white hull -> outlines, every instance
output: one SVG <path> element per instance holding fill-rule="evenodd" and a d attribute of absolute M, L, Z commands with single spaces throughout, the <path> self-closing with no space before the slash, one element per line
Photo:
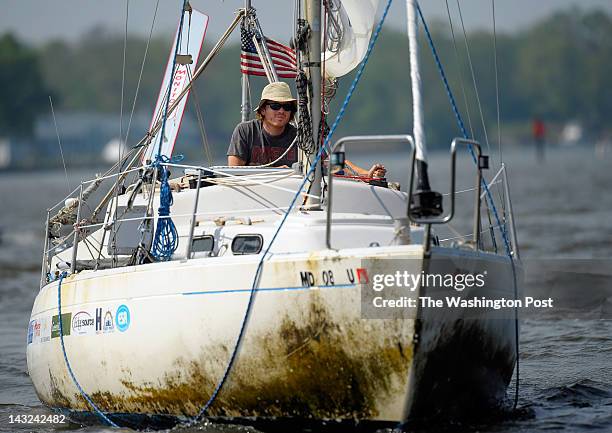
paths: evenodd
<path fill-rule="evenodd" d="M 207 415 L 238 417 L 275 417 L 393 421 L 438 411 L 441 396 L 454 399 L 467 385 L 479 391 L 472 396 L 473 404 L 495 404 L 504 393 L 515 363 L 514 320 L 491 320 L 486 316 L 464 322 L 471 325 L 456 328 L 464 313 L 458 308 L 448 315 L 428 316 L 427 310 L 418 310 L 418 320 L 409 318 L 390 320 L 361 319 L 361 288 L 356 271 L 366 261 L 369 275 L 376 271 L 377 259 L 405 259 L 410 273 L 420 274 L 423 264 L 436 267 L 436 260 L 424 260 L 422 245 L 401 246 L 275 255 L 265 264 L 241 350 L 227 383 Z M 67 355 L 79 383 L 103 411 L 112 414 L 168 415 L 181 418 L 197 415 L 222 376 L 243 320 L 259 255 L 177 261 L 82 273 L 65 278 L 62 285 L 62 313 L 71 315 L 65 323 L 71 332 L 64 337 Z M 43 287 L 34 304 L 27 355 L 29 372 L 40 399 L 49 406 L 75 412 L 91 411 L 68 375 L 56 328 L 52 335 L 52 317 L 58 314 L 57 281 Z M 498 267 L 486 290 L 501 290 L 507 298 L 513 298 L 509 260 L 494 255 L 434 247 L 432 257 L 450 257 L 452 263 L 471 272 Z M 420 287 L 412 296 L 427 296 L 427 288 Z M 447 351 L 459 349 L 450 360 Z M 461 294 L 470 297 L 468 289 Z"/>

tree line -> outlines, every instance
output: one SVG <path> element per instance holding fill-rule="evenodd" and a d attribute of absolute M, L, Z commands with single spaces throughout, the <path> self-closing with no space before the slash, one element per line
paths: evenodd
<path fill-rule="evenodd" d="M 551 16 L 517 34 L 497 34 L 495 53 L 493 35 L 485 31 L 470 32 L 466 37 L 455 28 L 454 39 L 447 23 L 432 23 L 432 35 L 468 133 L 481 140 L 495 141 L 497 134 L 497 82 L 503 135 L 517 140 L 526 138 L 532 118 L 539 117 L 552 124 L 578 120 L 593 136 L 609 133 L 607 118 L 612 112 L 612 87 L 608 84 L 612 73 L 612 18 L 604 12 L 596 11 L 585 13 L 575 8 Z M 124 38 L 96 28 L 74 43 L 54 41 L 39 47 L 27 46 L 8 33 L 0 39 L 0 135 L 26 135 L 31 133 L 36 117 L 48 114 L 51 95 L 56 110 L 120 113 Z M 412 110 L 407 36 L 399 31 L 384 29 L 338 133 L 406 133 L 412 129 Z M 203 112 L 208 138 L 221 149 L 226 145 L 233 128 L 240 118 L 240 93 L 239 46 L 227 46 L 213 62 L 197 84 L 187 113 L 195 118 L 195 108 L 198 104 Z M 144 68 L 143 57 L 148 41 L 132 35 L 127 42 L 123 114 L 129 114 L 136 96 L 135 111 L 152 112 L 170 49 L 171 37 L 151 40 Z M 447 147 L 451 138 L 461 134 L 427 41 L 422 38 L 420 55 L 427 137 L 431 147 Z M 336 96 L 329 106 L 329 115 L 334 117 L 354 76 L 340 77 Z M 252 96 L 255 104 L 265 81 L 259 78 L 253 78 Z M 214 43 L 210 35 L 204 46 L 210 48 Z M 497 81 L 495 72 L 495 54 L 497 58 Z M 142 67 L 142 80 L 137 86 Z"/>

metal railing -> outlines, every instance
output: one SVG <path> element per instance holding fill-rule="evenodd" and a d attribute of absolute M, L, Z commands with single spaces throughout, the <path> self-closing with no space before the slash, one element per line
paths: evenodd
<path fill-rule="evenodd" d="M 471 237 L 471 243 L 474 249 L 482 249 L 481 235 L 491 231 L 492 242 L 495 243 L 495 229 L 503 236 L 509 233 L 510 251 L 513 256 L 519 258 L 519 250 L 506 167 L 502 162 L 500 169 L 486 185 L 487 190 L 483 191 L 483 180 L 482 171 L 485 167 L 484 161 L 480 144 L 476 141 L 462 138 L 455 138 L 451 144 L 451 157 L 450 190 L 443 196 L 449 196 L 450 202 L 450 210 L 447 215 L 437 218 L 414 218 L 409 214 L 411 222 L 427 225 L 426 234 L 430 232 L 430 224 L 448 224 L 454 218 L 456 207 L 456 194 L 474 192 L 473 211 L 473 228 L 470 234 L 456 236 L 445 240 L 461 239 Z M 470 149 L 475 149 L 476 157 L 476 178 L 474 187 L 458 191 L 456 189 L 456 164 L 457 148 L 460 144 Z M 481 208 L 483 204 L 483 200 L 494 184 L 503 186 L 503 208 L 501 224 L 493 225 L 490 221 L 488 227 L 482 229 L 481 224 Z M 411 197 L 413 192 L 415 166 L 416 162 L 416 155 L 413 156 L 410 184 L 409 190 Z M 429 239 L 425 239 L 428 244 Z"/>
<path fill-rule="evenodd" d="M 444 217 L 426 218 L 416 218 L 408 212 L 408 217 L 413 223 L 426 225 L 426 237 L 425 242 L 427 250 L 429 248 L 430 238 L 430 229 L 432 224 L 445 224 L 449 222 L 453 219 L 455 213 L 456 179 L 456 158 L 458 145 L 463 145 L 469 148 L 476 148 L 477 156 L 476 184 L 474 188 L 476 192 L 474 206 L 474 220 L 473 241 L 476 248 L 478 248 L 480 239 L 480 214 L 482 171 L 480 164 L 482 153 L 480 144 L 476 141 L 462 138 L 455 138 L 451 144 L 450 191 L 450 211 Z M 409 189 L 410 201 L 411 203 L 414 185 L 414 175 L 416 163 L 416 153 L 414 153 L 412 160 Z"/>
<path fill-rule="evenodd" d="M 91 217 L 97 217 L 102 205 L 118 206 L 115 200 L 108 201 L 109 193 L 114 192 L 116 179 L 124 179 L 127 175 L 136 173 L 147 167 L 138 167 L 84 181 L 65 197 L 47 210 L 40 280 L 40 287 L 44 286 L 49 280 L 52 257 L 71 248 L 70 259 L 64 257 L 65 269 L 73 273 L 78 271 L 78 260 L 79 242 L 85 239 L 87 235 L 102 227 L 108 231 L 124 222 L 135 221 L 152 221 L 163 217 L 152 214 L 125 218 L 125 214 L 117 216 L 114 212 L 106 212 L 103 221 L 97 221 Z M 297 193 L 297 191 L 274 184 L 277 180 L 296 175 L 293 170 L 275 168 L 253 172 L 246 170 L 243 176 L 238 175 L 235 166 L 228 174 L 221 169 L 199 166 L 164 163 L 163 166 L 176 169 L 188 169 L 198 173 L 192 212 L 184 214 L 174 214 L 166 218 L 190 218 L 187 245 L 184 251 L 186 259 L 192 258 L 192 242 L 198 215 L 214 215 L 218 212 L 198 212 L 201 185 L 205 178 L 204 173 L 212 174 L 215 178 L 207 177 L 206 182 L 232 186 L 260 186 L 291 193 Z M 91 207 L 86 203 L 89 196 L 86 192 L 91 185 L 97 183 L 99 187 L 104 182 L 110 183 L 110 188 L 100 202 L 96 202 Z M 103 256 L 102 252 L 105 244 L 103 237 L 99 245 L 94 247 L 98 256 L 91 259 L 96 262 L 96 267 Z M 157 192 L 157 183 L 153 187 L 149 182 L 149 208 L 153 204 L 152 200 Z M 67 225 L 67 220 L 74 221 L 71 232 L 60 233 L 62 227 Z M 83 220 L 84 205 L 90 210 L 95 207 L 89 219 Z M 234 213 L 257 213 L 261 210 L 247 209 L 234 211 Z M 264 211 L 282 211 L 287 208 L 271 208 Z M 126 194 L 134 194 L 139 192 L 129 188 Z M 59 228 L 57 238 L 52 234 Z M 72 199 L 74 204 L 67 204 Z"/>
<path fill-rule="evenodd" d="M 331 162 L 332 156 L 341 145 L 343 150 L 345 146 L 349 144 L 374 142 L 379 143 L 383 142 L 388 143 L 407 142 L 411 147 L 414 160 L 415 150 L 415 146 L 413 138 L 409 135 L 369 135 L 367 136 L 346 136 L 336 141 L 330 150 L 330 161 L 328 169 L 327 202 L 326 233 L 326 244 L 328 249 L 332 249 L 331 242 L 331 228 L 332 214 L 333 192 L 333 171 Z"/>
<path fill-rule="evenodd" d="M 42 287 L 48 280 L 52 256 L 71 247 L 71 259 L 69 266 L 71 273 L 78 271 L 77 262 L 79 242 L 96 229 L 102 227 L 107 229 L 127 221 L 144 220 L 153 220 L 160 217 L 153 215 L 145 215 L 136 218 L 112 217 L 113 213 L 108 213 L 102 222 L 83 220 L 83 205 L 87 205 L 86 186 L 134 173 L 141 169 L 132 169 L 83 182 L 61 201 L 47 210 L 45 225 L 45 235 L 40 283 Z M 476 149 L 478 158 L 481 156 L 481 148 L 478 142 L 462 139 L 454 139 L 451 145 L 451 152 L 450 211 L 446 216 L 433 219 L 417 219 L 409 217 L 412 222 L 419 224 L 444 224 L 451 221 L 455 213 L 456 194 L 474 191 L 474 230 L 469 234 L 446 239 L 447 240 L 471 237 L 475 248 L 480 248 L 480 235 L 487 230 L 508 228 L 512 254 L 518 258 L 519 251 L 507 176 L 507 168 L 503 163 L 500 169 L 487 186 L 503 183 L 504 203 L 502 227 L 496 226 L 481 230 L 480 223 L 480 208 L 486 192 L 482 192 L 482 167 L 477 167 L 475 187 L 461 191 L 456 191 L 456 154 L 458 145 L 472 146 Z M 222 184 L 227 183 L 232 186 L 245 185 L 259 185 L 294 193 L 292 189 L 270 184 L 275 181 L 296 174 L 287 170 L 271 170 L 267 173 L 259 172 L 253 175 L 239 176 L 213 168 L 168 163 L 163 165 L 170 167 L 197 171 L 197 180 L 192 212 L 178 215 L 173 213 L 174 218 L 190 218 L 189 228 L 185 253 L 185 260 L 192 258 L 192 243 L 198 216 L 217 215 L 217 212 L 198 212 L 201 184 L 204 179 L 208 182 Z M 412 153 L 412 162 L 408 195 L 409 204 L 412 197 L 415 166 L 415 147 L 412 137 L 408 135 L 382 135 L 378 136 L 346 136 L 337 141 L 331 149 L 330 156 L 340 148 L 350 144 L 372 142 L 381 143 L 406 142 L 410 145 Z M 52 224 L 56 225 L 51 215 L 64 202 L 64 209 L 70 208 L 65 203 L 72 198 L 78 203 L 68 211 L 76 212 L 76 220 L 71 231 L 52 243 Z M 332 250 L 331 239 L 331 227 L 333 211 L 333 191 L 334 179 L 332 167 L 328 168 L 326 235 L 326 247 Z M 104 243 L 104 237 L 99 244 L 97 262 L 101 259 Z M 156 194 L 156 186 L 150 185 L 150 200 Z M 254 213 L 262 210 L 244 209 L 235 212 Z M 214 178 L 205 178 L 204 173 L 214 173 Z M 281 211 L 287 208 L 273 208 L 264 211 L 277 210 Z"/>
<path fill-rule="evenodd" d="M 502 171 L 504 191 L 506 206 L 504 216 L 504 220 L 507 220 L 509 224 L 510 232 L 511 252 L 516 258 L 520 258 L 519 248 L 518 243 L 515 225 L 513 208 L 511 199 L 509 183 L 507 177 L 507 172 L 506 167 L 503 162 L 501 165 L 500 171 Z"/>

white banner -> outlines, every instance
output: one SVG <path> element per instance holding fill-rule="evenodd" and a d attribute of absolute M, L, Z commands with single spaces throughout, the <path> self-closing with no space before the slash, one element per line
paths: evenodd
<path fill-rule="evenodd" d="M 178 61 L 175 70 L 174 78 L 170 87 L 170 79 L 178 35 L 178 28 L 172 47 L 149 130 L 163 117 L 168 89 L 170 88 L 170 107 L 178 96 L 186 87 L 195 70 L 208 24 L 208 16 L 194 9 L 190 16 L 189 12 L 185 14 L 178 55 L 183 59 L 189 54 L 192 59 L 192 64 L 182 64 Z M 189 93 L 188 92 L 172 113 L 168 115 L 160 151 L 160 141 L 161 129 L 156 133 L 143 156 L 143 161 L 153 160 L 159 151 L 160 155 L 171 157 L 174 146 L 180 127 Z"/>

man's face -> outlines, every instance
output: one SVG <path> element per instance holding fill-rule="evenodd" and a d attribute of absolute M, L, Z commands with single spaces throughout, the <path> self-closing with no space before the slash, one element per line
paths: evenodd
<path fill-rule="evenodd" d="M 267 101 L 265 107 L 262 111 L 263 121 L 275 127 L 283 127 L 289 122 L 291 115 L 291 111 L 290 107 L 292 107 L 292 103 L 277 103 L 273 101 Z M 279 108 L 276 110 L 273 108 Z"/>

